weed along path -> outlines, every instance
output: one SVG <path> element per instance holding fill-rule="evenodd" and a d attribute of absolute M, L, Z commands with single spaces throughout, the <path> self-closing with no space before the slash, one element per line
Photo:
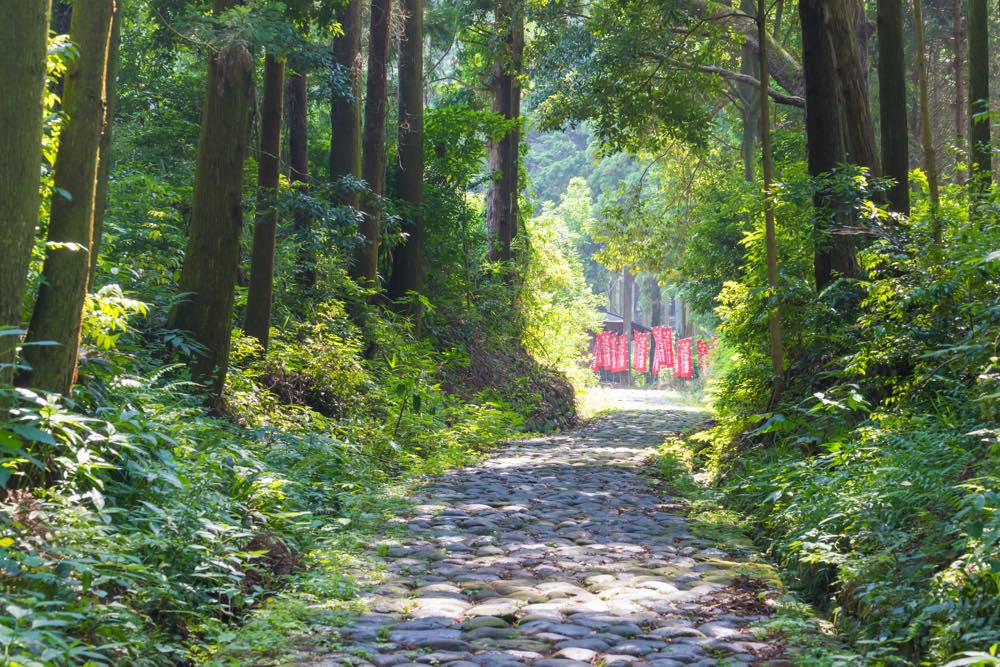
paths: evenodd
<path fill-rule="evenodd" d="M 534 665 L 540 667 L 639 665 L 659 666 L 785 664 L 781 643 L 767 640 L 761 626 L 771 612 L 770 599 L 776 595 L 765 581 L 746 576 L 753 568 L 741 547 L 699 539 L 692 534 L 681 501 L 658 490 L 650 455 L 667 434 L 684 430 L 705 418 L 698 410 L 673 402 L 663 392 L 619 391 L 611 394 L 614 410 L 577 431 L 513 443 L 476 467 L 459 469 L 433 479 L 421 489 L 410 516 L 398 519 L 407 529 L 400 540 L 372 545 L 387 573 L 366 599 L 368 611 L 339 631 L 334 651 L 298 657 L 300 664 L 401 666 L 418 664 L 454 667 Z"/>

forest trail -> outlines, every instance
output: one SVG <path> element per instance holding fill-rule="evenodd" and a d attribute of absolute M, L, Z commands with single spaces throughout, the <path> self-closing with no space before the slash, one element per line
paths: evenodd
<path fill-rule="evenodd" d="M 341 631 L 339 652 L 300 664 L 401 666 L 418 664 L 454 667 L 531 665 L 546 667 L 637 665 L 668 666 L 769 664 L 782 654 L 782 647 L 755 639 L 754 628 L 769 612 L 765 582 L 743 576 L 747 554 L 731 545 L 713 543 L 693 537 L 680 501 L 658 492 L 648 457 L 668 433 L 681 431 L 703 419 L 705 414 L 672 400 L 667 392 L 618 390 L 607 393 L 614 407 L 609 414 L 576 431 L 512 443 L 481 464 L 436 477 L 420 491 L 410 517 L 397 519 L 408 529 L 399 541 L 374 547 L 387 569 L 387 577 L 366 599 L 369 611 Z"/>

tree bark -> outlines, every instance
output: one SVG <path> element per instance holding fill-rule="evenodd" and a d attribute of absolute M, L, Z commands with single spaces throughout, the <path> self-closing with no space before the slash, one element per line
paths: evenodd
<path fill-rule="evenodd" d="M 188 296 L 172 313 L 170 326 L 191 332 L 194 340 L 204 347 L 204 353 L 192 363 L 192 376 L 198 381 L 209 383 L 214 394 L 220 397 L 224 387 L 231 335 L 234 293 L 238 269 L 243 218 L 241 206 L 243 180 L 242 167 L 247 153 L 249 112 L 251 101 L 252 59 L 244 45 L 233 45 L 222 49 L 212 57 L 207 78 L 200 133 L 189 236 L 180 282 L 180 291 Z M 235 0 L 214 0 L 215 13 L 219 13 L 234 5 Z"/>
<path fill-rule="evenodd" d="M 83 308 L 87 289 L 93 238 L 94 212 L 101 137 L 107 118 L 106 81 L 114 15 L 117 10 L 115 0 L 78 0 L 74 6 L 70 34 L 79 51 L 79 57 L 67 74 L 63 90 L 62 107 L 68 118 L 62 133 L 54 171 L 55 192 L 68 192 L 71 198 L 56 194 L 52 199 L 42 283 L 33 312 L 26 339 L 29 343 L 54 342 L 54 346 L 26 346 L 24 356 L 30 368 L 19 381 L 28 386 L 69 395 L 74 381 L 80 343 Z"/>
<path fill-rule="evenodd" d="M 981 116 L 989 109 L 989 51 L 988 36 L 989 26 L 986 0 L 969 0 L 968 41 L 969 85 L 968 97 L 969 131 L 969 146 L 971 173 L 970 184 L 971 218 L 976 219 L 979 210 L 978 201 L 989 191 L 992 180 L 990 130 L 988 119 Z"/>
<path fill-rule="evenodd" d="M 634 276 L 629 267 L 623 268 L 622 295 L 622 306 L 623 334 L 626 339 L 626 384 L 631 384 L 631 378 L 632 356 L 633 336 L 632 332 L 633 326 L 633 318 L 634 302 L 633 298 Z"/>
<path fill-rule="evenodd" d="M 122 10 L 115 12 L 113 23 L 106 78 L 106 90 L 105 95 L 107 103 L 106 121 L 101 135 L 99 160 L 95 200 L 93 239 L 88 280 L 88 288 L 92 287 L 94 283 L 101 244 L 106 213 L 111 161 L 110 153 L 117 97 L 116 90 L 119 65 L 119 49 L 121 34 Z"/>
<path fill-rule="evenodd" d="M 343 34 L 333 40 L 332 48 L 334 67 L 331 100 L 331 116 L 332 130 L 330 152 L 330 178 L 335 184 L 344 177 L 361 179 L 361 164 L 360 87 L 362 68 L 361 43 L 361 0 L 350 0 L 346 8 L 338 12 L 338 19 L 343 29 Z M 337 203 L 358 208 L 360 204 L 359 192 L 353 191 L 343 193 L 337 199 Z"/>
<path fill-rule="evenodd" d="M 929 106 L 925 39 L 921 0 L 913 0 L 916 46 L 916 54 L 918 78 L 918 91 L 921 125 L 921 133 L 924 157 L 924 167 L 928 181 L 932 235 L 935 243 L 941 243 L 941 228 L 938 214 L 939 200 L 936 153 L 933 141 L 931 121 Z"/>
<path fill-rule="evenodd" d="M 46 77 L 46 61 L 50 6 L 50 0 L 19 0 L 6 9 L 4 19 L 0 24 L 0 69 L 4 72 L 5 90 L 0 99 L 0 152 L 5 158 L 0 164 L 0 198 L 5 210 L 0 219 L 0 389 L 9 386 L 13 379 L 16 347 L 21 336 L 2 333 L 2 329 L 20 329 L 27 274 L 39 211 L 39 170 L 42 160 L 42 100 Z"/>
<path fill-rule="evenodd" d="M 403 228 L 407 235 L 406 241 L 394 251 L 391 277 L 388 291 L 391 299 L 403 299 L 409 291 L 421 292 L 423 288 L 423 252 L 424 234 L 423 223 L 424 165 L 423 130 L 423 0 L 402 0 L 401 8 L 406 16 L 398 59 L 399 98 L 398 109 L 398 157 L 397 196 L 402 206 Z M 410 301 L 408 306 L 418 325 L 421 312 L 420 305 Z"/>
<path fill-rule="evenodd" d="M 307 74 L 302 72 L 293 74 L 289 78 L 286 94 L 288 104 L 289 170 L 289 180 L 293 183 L 300 184 L 300 193 L 308 187 L 309 179 L 308 154 L 307 93 Z M 312 217 L 304 207 L 296 208 L 293 221 L 294 232 L 299 244 L 299 255 L 296 270 L 296 278 L 299 285 L 308 289 L 314 287 L 316 279 L 315 258 L 311 248 Z"/>
<path fill-rule="evenodd" d="M 372 0 L 371 16 L 363 141 L 362 177 L 367 182 L 371 195 L 365 198 L 362 208 L 363 216 L 359 231 L 364 242 L 356 254 L 352 274 L 363 285 L 373 289 L 378 288 L 378 260 L 381 223 L 381 206 L 378 199 L 384 192 L 386 167 L 385 158 L 385 130 L 387 99 L 387 73 L 390 23 L 391 19 L 391 0 Z"/>
<path fill-rule="evenodd" d="M 880 128 L 883 174 L 894 182 L 888 194 L 889 207 L 893 211 L 909 216 L 909 148 L 907 119 L 902 0 L 878 0 L 878 71 Z"/>
<path fill-rule="evenodd" d="M 774 208 L 771 192 L 773 177 L 770 130 L 770 106 L 768 100 L 769 74 L 766 41 L 764 37 L 766 30 L 766 0 L 758 0 L 757 9 L 758 26 L 761 37 L 760 41 L 759 62 L 761 86 L 760 95 L 762 101 L 760 119 L 763 182 L 765 203 L 765 238 L 767 279 L 772 301 L 768 309 L 769 346 L 774 378 L 774 390 L 772 396 L 772 404 L 782 391 L 784 374 L 783 361 L 783 346 L 778 299 L 779 284 L 778 280 L 776 234 Z"/>
<path fill-rule="evenodd" d="M 867 76 L 867 64 L 859 46 L 858 31 L 859 23 L 864 20 L 863 12 L 853 0 L 826 0 L 827 13 L 826 21 L 833 47 L 838 80 L 844 143 L 847 160 L 868 168 L 873 176 L 879 176 L 881 171 L 875 140 L 868 93 Z"/>
<path fill-rule="evenodd" d="M 829 0 L 799 0 L 799 11 L 802 28 L 803 64 L 806 92 L 806 124 L 808 165 L 810 176 L 818 177 L 831 171 L 844 162 L 845 152 L 841 116 L 838 104 L 831 103 L 840 99 L 836 56 L 827 23 Z M 835 274 L 854 276 L 858 270 L 853 238 L 848 235 L 831 234 L 824 210 L 835 209 L 839 206 L 830 192 L 818 192 L 814 199 L 814 271 L 817 290 L 821 290 L 832 282 Z"/>
<path fill-rule="evenodd" d="M 494 261 L 510 261 L 512 241 L 516 233 L 518 210 L 519 141 L 520 137 L 519 127 L 514 127 L 501 138 L 490 143 L 488 165 L 492 177 L 489 183 L 487 195 L 487 228 L 489 243 L 489 258 Z M 498 49 L 494 59 L 494 69 L 491 83 L 493 96 L 492 111 L 510 120 L 517 120 L 520 112 L 520 85 L 518 79 L 520 74 L 523 48 L 523 7 L 518 0 L 498 0 L 495 11 L 496 27 L 504 32 L 503 47 Z"/>
<path fill-rule="evenodd" d="M 747 182 L 753 182 L 755 178 L 756 142 L 760 119 L 761 107 L 759 87 L 758 58 L 753 47 L 745 41 L 741 47 L 741 74 L 758 78 L 758 86 L 744 83 L 736 84 L 742 104 L 742 130 L 741 155 L 743 160 L 744 178 Z M 741 12 L 750 13 L 755 12 L 754 0 L 741 0 Z"/>
<path fill-rule="evenodd" d="M 244 328 L 247 334 L 257 339 L 265 351 L 268 346 L 273 300 L 273 282 L 278 212 L 277 199 L 280 171 L 280 157 L 285 63 L 269 53 L 265 59 L 259 157 L 258 162 L 258 185 L 250 278 Z"/>
<path fill-rule="evenodd" d="M 658 280 L 654 274 L 647 274 L 646 287 L 650 296 L 650 327 L 662 326 L 663 321 L 663 314 L 661 289 Z"/>
<path fill-rule="evenodd" d="M 955 81 L 954 120 L 954 127 L 955 139 L 959 156 L 965 152 L 968 117 L 967 118 L 966 96 L 965 42 L 966 38 L 964 9 L 962 0 L 953 0 L 952 8 L 953 18 L 953 77 Z M 956 168 L 955 173 L 956 182 L 962 184 L 965 180 L 964 171 Z"/>

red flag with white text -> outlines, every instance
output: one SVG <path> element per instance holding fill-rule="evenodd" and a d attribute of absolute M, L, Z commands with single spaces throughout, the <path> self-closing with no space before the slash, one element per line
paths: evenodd
<path fill-rule="evenodd" d="M 677 356 L 676 361 L 675 376 L 681 378 L 693 378 L 692 338 L 678 339 L 677 348 Z"/>

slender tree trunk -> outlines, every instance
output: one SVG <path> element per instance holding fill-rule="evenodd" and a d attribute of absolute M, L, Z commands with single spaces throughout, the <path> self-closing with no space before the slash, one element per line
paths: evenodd
<path fill-rule="evenodd" d="M 969 0 L 968 41 L 968 51 L 969 73 L 968 110 L 970 122 L 969 146 L 971 173 L 970 183 L 971 219 L 978 217 L 979 201 L 989 190 L 992 181 L 991 160 L 990 126 L 987 118 L 982 115 L 989 110 L 989 22 L 986 0 Z"/>
<path fill-rule="evenodd" d="M 885 176 L 893 179 L 894 183 L 888 194 L 890 210 L 909 215 L 909 148 L 907 119 L 902 0 L 878 0 L 878 46 L 879 52 L 878 73 L 881 147 L 882 155 L 882 170 Z"/>
<path fill-rule="evenodd" d="M 396 186 L 397 196 L 402 206 L 403 226 L 408 238 L 394 251 L 392 270 L 388 292 L 391 299 L 403 299 L 409 291 L 421 292 L 423 288 L 423 204 L 424 184 L 423 115 L 423 0 L 402 0 L 401 6 L 406 18 L 399 53 L 398 153 L 399 167 Z M 411 311 L 418 323 L 421 312 L 418 304 L 410 302 Z"/>
<path fill-rule="evenodd" d="M 74 6 L 70 34 L 79 51 L 79 57 L 68 73 L 64 85 L 62 104 L 68 119 L 62 133 L 54 171 L 55 190 L 68 192 L 71 199 L 56 194 L 52 201 L 42 282 L 27 333 L 27 342 L 53 341 L 55 346 L 26 346 L 24 356 L 31 368 L 21 379 L 25 385 L 69 395 L 74 381 L 81 335 L 82 313 L 87 289 L 93 238 L 94 212 L 101 137 L 107 118 L 106 81 L 114 15 L 116 11 L 115 0 L 78 0 Z"/>
<path fill-rule="evenodd" d="M 780 321 L 780 310 L 777 302 L 779 287 L 777 264 L 777 253 L 774 203 L 771 194 L 773 179 L 770 130 L 770 104 L 768 100 L 769 78 L 768 60 L 765 36 L 766 28 L 766 0 L 758 0 L 757 13 L 761 47 L 759 51 L 760 87 L 761 109 L 760 124 L 762 155 L 762 168 L 765 205 L 765 237 L 767 278 L 773 301 L 768 312 L 769 345 L 774 377 L 774 386 L 773 397 L 777 397 L 783 390 L 784 367 L 783 362 L 783 345 Z"/>
<path fill-rule="evenodd" d="M 27 274 L 39 211 L 39 170 L 42 160 L 42 100 L 46 77 L 46 54 L 50 7 L 50 0 L 19 0 L 5 10 L 4 20 L 0 22 L 0 68 L 4 73 L 5 89 L 0 99 L 0 153 L 5 158 L 0 164 L 0 201 L 5 209 L 0 219 L 0 389 L 9 386 L 13 379 L 16 347 L 21 336 L 3 332 L 4 329 L 20 329 Z"/>
<path fill-rule="evenodd" d="M 247 153 L 249 112 L 251 103 L 253 62 L 248 51 L 243 45 L 231 45 L 220 50 L 211 58 L 203 105 L 189 236 L 180 281 L 180 291 L 188 296 L 172 313 L 171 326 L 190 332 L 205 351 L 192 364 L 192 375 L 196 380 L 210 383 L 215 396 L 220 396 L 224 387 L 231 335 L 234 296 L 240 253 L 240 239 L 243 223 L 242 207 L 243 165 Z M 214 9 L 217 14 L 233 6 L 236 0 L 215 0 Z"/>
<path fill-rule="evenodd" d="M 307 188 L 309 184 L 307 118 L 307 74 L 303 72 L 294 74 L 289 77 L 286 93 L 288 114 L 289 158 L 290 168 L 289 177 L 291 182 L 300 185 L 300 192 Z M 294 232 L 300 246 L 296 276 L 299 285 L 306 288 L 312 288 L 316 282 L 315 259 L 311 246 L 312 216 L 302 207 L 298 207 L 294 214 Z"/>
<path fill-rule="evenodd" d="M 246 333 L 259 341 L 263 349 L 267 350 L 273 302 L 273 284 L 277 221 L 278 217 L 277 199 L 280 171 L 280 154 L 285 62 L 268 53 L 265 60 L 258 168 L 258 185 L 250 280 L 244 326 Z"/>
<path fill-rule="evenodd" d="M 361 45 L 362 0 L 349 0 L 348 6 L 337 14 L 344 33 L 333 40 L 332 46 L 334 69 L 332 80 L 331 111 L 332 131 L 330 153 L 330 178 L 335 183 L 346 176 L 356 180 L 361 178 L 361 164 L 360 87 L 362 68 Z M 353 190 L 338 197 L 338 203 L 358 208 L 360 204 L 359 193 Z"/>
<path fill-rule="evenodd" d="M 518 179 L 519 166 L 518 155 L 520 134 L 519 129 L 515 127 L 502 137 L 490 143 L 488 165 L 492 178 L 489 183 L 487 195 L 487 229 L 489 241 L 489 258 L 494 261 L 509 261 L 511 257 L 511 244 L 516 231 L 518 207 L 517 199 L 519 194 Z M 520 86 L 518 79 L 520 74 L 523 45 L 523 8 L 518 0 L 497 0 L 495 12 L 496 27 L 505 33 L 503 47 L 499 48 L 495 57 L 492 81 L 493 96 L 492 111 L 508 119 L 518 119 L 520 110 Z"/>
<path fill-rule="evenodd" d="M 631 384 L 632 349 L 633 339 L 632 328 L 633 330 L 634 288 L 634 275 L 628 266 L 623 269 L 622 294 L 622 303 L 623 333 L 626 338 L 626 384 Z"/>
<path fill-rule="evenodd" d="M 363 143 L 362 175 L 372 193 L 363 203 L 363 219 L 359 229 L 364 242 L 356 254 L 353 275 L 363 284 L 373 289 L 378 287 L 378 265 L 381 207 L 377 198 L 383 194 L 385 185 L 385 129 L 387 98 L 387 74 L 391 0 L 372 0 L 371 16 Z"/>
<path fill-rule="evenodd" d="M 111 158 L 110 152 L 117 98 L 117 78 L 119 66 L 119 49 L 121 37 L 121 26 L 123 10 L 119 9 L 114 15 L 106 79 L 106 92 L 107 108 L 105 125 L 101 136 L 97 183 L 96 188 L 93 239 L 88 280 L 88 290 L 94 283 L 106 216 Z"/>
<path fill-rule="evenodd" d="M 827 25 L 828 13 L 828 0 L 799 0 L 799 10 L 802 29 L 803 63 L 806 91 L 806 122 L 808 165 L 810 175 L 817 177 L 830 172 L 845 161 L 845 153 L 840 106 L 831 102 L 840 99 L 836 54 Z M 821 191 L 816 194 L 813 204 L 816 208 L 814 238 L 814 271 L 817 290 L 822 290 L 834 280 L 835 274 L 854 276 L 858 270 L 853 238 L 849 235 L 831 234 L 828 210 L 836 213 L 840 206 L 833 193 Z"/>
<path fill-rule="evenodd" d="M 924 167 L 928 181 L 932 235 L 935 243 L 941 243 L 941 229 L 938 211 L 939 203 L 938 180 L 935 146 L 934 148 L 928 97 L 928 88 L 925 39 L 921 0 L 913 0 L 916 46 L 916 63 L 918 74 L 918 89 L 921 126 L 921 133 L 924 157 Z"/>
<path fill-rule="evenodd" d="M 965 42 L 966 38 L 964 9 L 962 0 L 953 0 L 952 8 L 953 18 L 953 77 L 955 81 L 954 116 L 954 129 L 957 152 L 960 157 L 964 154 L 966 146 L 967 117 L 966 94 Z M 955 179 L 957 183 L 965 183 L 965 171 L 955 168 Z M 962 158 L 956 157 L 956 161 Z"/>
<path fill-rule="evenodd" d="M 650 296 L 650 327 L 661 326 L 663 321 L 661 288 L 655 274 L 647 274 L 646 287 Z"/>

